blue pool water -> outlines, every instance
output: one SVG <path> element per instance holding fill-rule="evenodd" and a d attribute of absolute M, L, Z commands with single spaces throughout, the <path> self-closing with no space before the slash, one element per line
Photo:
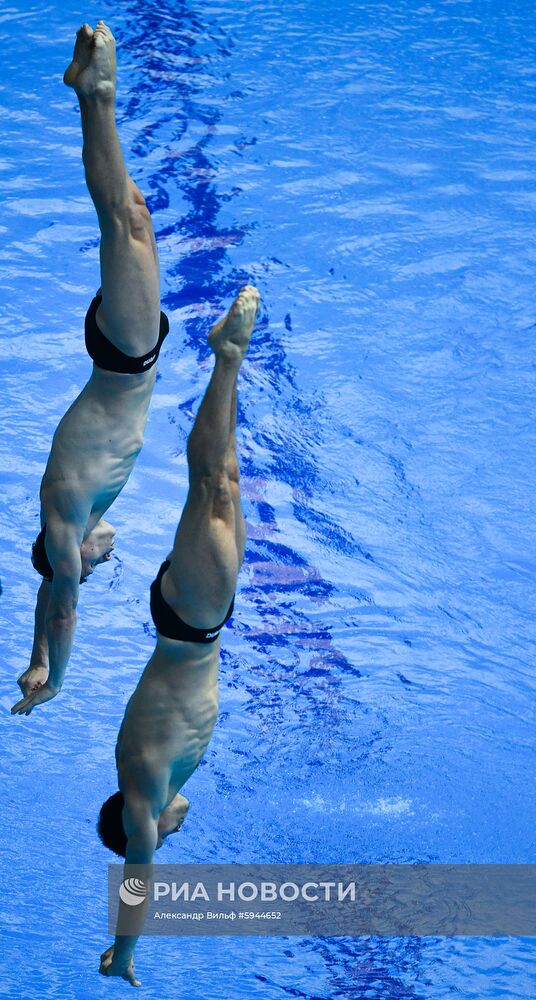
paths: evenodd
<path fill-rule="evenodd" d="M 257 333 L 241 378 L 240 451 L 249 539 L 234 620 L 223 641 L 220 719 L 204 762 L 186 787 L 192 805 L 184 831 L 160 852 L 164 862 L 534 862 L 534 568 L 536 177 L 536 12 L 526 0 L 500 5 L 484 0 L 262 0 L 132 0 L 36 3 L 9 0 L 0 10 L 2 147 L 0 152 L 3 423 L 0 445 L 2 476 L 2 815 L 0 829 L 3 862 L 0 996 L 98 999 L 129 988 L 96 975 L 99 954 L 109 943 L 106 927 L 106 866 L 111 857 L 97 841 L 93 826 L 102 800 L 114 790 L 114 744 L 123 709 L 153 645 L 147 587 L 171 541 L 186 488 L 185 441 L 210 370 L 206 331 L 245 280 L 258 284 L 263 304 Z M 61 697 L 28 718 L 10 718 L 16 678 L 29 660 L 36 581 L 27 554 L 38 523 L 38 489 L 55 425 L 90 373 L 82 335 L 84 312 L 99 282 L 97 221 L 84 184 L 78 104 L 61 80 L 79 24 L 103 17 L 118 36 L 120 132 L 129 166 L 153 213 L 162 267 L 162 302 L 170 320 L 143 452 L 110 517 L 117 530 L 116 556 L 81 593 L 80 622 L 71 665 Z M 148 997 L 439 1000 L 448 996 L 509 1000 L 536 996 L 531 940 L 291 938 L 147 938 L 139 944 L 136 966 Z"/>

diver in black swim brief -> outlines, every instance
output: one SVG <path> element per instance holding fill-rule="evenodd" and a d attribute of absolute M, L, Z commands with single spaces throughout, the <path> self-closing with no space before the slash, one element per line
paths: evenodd
<path fill-rule="evenodd" d="M 226 317 L 214 326 L 208 339 L 216 356 L 214 370 L 188 440 L 189 491 L 171 550 L 151 586 L 151 612 L 157 629 L 156 646 L 127 705 L 116 746 L 116 760 L 119 789 L 102 805 L 97 829 L 104 844 L 129 863 L 150 864 L 163 839 L 182 824 L 189 802 L 179 791 L 202 759 L 217 719 L 220 631 L 232 614 L 237 576 L 244 556 L 245 525 L 240 503 L 239 474 L 235 445 L 236 379 L 252 332 L 259 301 L 257 289 L 245 285 Z M 101 955 L 101 973 L 120 976 L 136 984 L 132 955 L 138 935 L 117 934 L 114 945 Z"/>
<path fill-rule="evenodd" d="M 17 680 L 24 696 L 11 711 L 28 716 L 35 706 L 53 699 L 61 689 L 73 642 L 80 583 L 90 578 L 96 566 L 110 559 L 115 531 L 102 517 L 126 484 L 142 445 L 149 406 L 156 379 L 156 362 L 170 323 L 160 308 L 160 280 L 158 254 L 151 218 L 143 195 L 129 175 L 122 154 L 115 118 L 115 41 L 109 28 L 100 21 L 95 31 L 86 24 L 79 30 L 72 60 L 63 79 L 78 96 L 83 136 L 83 161 L 88 188 L 97 212 L 100 228 L 101 288 L 86 311 L 85 334 L 87 349 L 94 362 L 91 377 L 57 426 L 40 491 L 40 531 L 33 547 L 32 562 L 42 578 L 37 597 L 33 646 L 29 667 Z"/>

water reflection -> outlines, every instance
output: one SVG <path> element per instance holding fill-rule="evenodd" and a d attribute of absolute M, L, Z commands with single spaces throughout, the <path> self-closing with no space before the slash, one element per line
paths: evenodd
<path fill-rule="evenodd" d="M 533 8 L 479 11 L 463 0 L 414 6 L 340 0 L 236 4 L 212 0 L 209 6 L 120 3 L 107 18 L 120 35 L 120 125 L 134 175 L 150 198 L 161 251 L 165 308 L 173 318 L 160 377 L 162 421 L 154 408 L 149 429 L 158 427 L 123 498 L 125 557 L 135 554 L 105 607 L 85 609 L 79 692 L 39 741 L 31 731 L 5 739 L 11 775 L 18 775 L 22 751 L 35 765 L 6 797 L 6 831 L 27 820 L 26 838 L 46 840 L 65 873 L 64 832 L 53 820 L 59 815 L 80 831 L 80 774 L 94 767 L 77 856 L 87 890 L 101 861 L 88 835 L 111 773 L 113 738 L 143 653 L 146 586 L 159 561 L 178 502 L 178 461 L 209 368 L 205 337 L 213 315 L 245 279 L 260 284 L 265 309 L 243 380 L 241 459 L 250 537 L 239 606 L 222 658 L 222 716 L 205 764 L 196 775 L 196 821 L 182 843 L 187 860 L 527 861 L 535 825 L 525 795 L 532 779 L 532 559 L 527 544 L 534 518 L 531 494 L 534 295 Z M 19 667 L 18 633 L 29 630 L 29 570 L 20 570 L 35 517 L 35 493 L 21 480 L 20 455 L 37 483 L 57 418 L 88 362 L 80 346 L 81 285 L 95 287 L 96 245 L 80 172 L 78 119 L 67 117 L 50 66 L 62 67 L 79 12 L 46 10 L 48 33 L 37 42 L 27 10 L 5 14 L 2 26 L 6 70 L 19 84 L 4 90 L 9 153 L 0 164 L 6 201 L 6 307 L 4 320 L 9 418 L 2 441 L 6 499 L 4 595 L 9 669 Z M 525 996 L 535 993 L 523 942 L 381 943 L 324 941 L 215 944 L 208 974 L 204 942 L 182 951 L 193 994 L 204 998 L 223 984 L 229 995 L 387 996 L 463 994 Z M 49 934 L 31 941 L 44 971 L 26 988 L 30 997 L 71 975 L 75 994 L 84 968 L 50 965 Z M 104 918 L 88 889 L 82 928 L 76 898 L 55 913 L 66 934 L 98 935 Z M 26 956 L 19 913 L 9 914 L 9 954 Z M 155 988 L 165 996 L 176 955 L 155 963 Z M 66 262 L 80 244 L 87 248 L 74 284 Z M 13 854 L 14 894 L 32 909 Z M 42 793 L 42 766 L 62 779 Z M 42 882 L 39 898 L 49 900 L 50 885 Z M 96 701 L 82 697 L 89 679 Z M 143 535 L 142 508 L 153 530 Z"/>

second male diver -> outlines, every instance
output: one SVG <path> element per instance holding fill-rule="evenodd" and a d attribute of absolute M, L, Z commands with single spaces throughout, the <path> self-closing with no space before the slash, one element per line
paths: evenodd
<path fill-rule="evenodd" d="M 156 646 L 127 705 L 117 741 L 116 756 L 119 790 L 104 803 L 99 818 L 99 832 L 104 844 L 131 864 L 151 864 L 155 850 L 182 822 L 189 803 L 179 791 L 193 773 L 207 748 L 218 715 L 218 675 L 221 629 L 232 613 L 238 571 L 243 560 L 246 530 L 240 502 L 239 473 L 235 444 L 237 404 L 236 379 L 253 330 L 259 299 L 256 287 L 244 286 L 226 317 L 214 327 L 209 337 L 215 356 L 215 367 L 188 440 L 189 491 L 171 550 L 151 587 L 151 611 L 157 632 Z M 140 985 L 133 970 L 133 953 L 137 937 L 118 936 L 101 958 L 101 973 L 122 977 L 134 985 Z"/>

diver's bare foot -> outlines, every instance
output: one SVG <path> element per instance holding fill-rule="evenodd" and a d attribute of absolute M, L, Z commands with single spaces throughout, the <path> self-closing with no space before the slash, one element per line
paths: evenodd
<path fill-rule="evenodd" d="M 116 66 L 115 39 L 110 29 L 101 20 L 94 32 L 88 24 L 84 24 L 78 32 L 72 61 L 64 74 L 64 83 L 74 88 L 78 95 L 90 99 L 94 98 L 111 99 L 115 98 L 116 80 Z"/>
<path fill-rule="evenodd" d="M 66 70 L 63 79 L 65 84 L 69 86 L 74 87 L 77 78 L 82 71 L 86 69 L 89 64 L 91 56 L 91 44 L 94 32 L 86 22 L 77 32 L 72 61 Z"/>
<path fill-rule="evenodd" d="M 209 335 L 209 342 L 216 355 L 231 358 L 244 356 L 247 350 L 253 329 L 260 300 L 259 292 L 254 286 L 246 285 L 241 290 L 226 316 L 215 325 Z"/>

